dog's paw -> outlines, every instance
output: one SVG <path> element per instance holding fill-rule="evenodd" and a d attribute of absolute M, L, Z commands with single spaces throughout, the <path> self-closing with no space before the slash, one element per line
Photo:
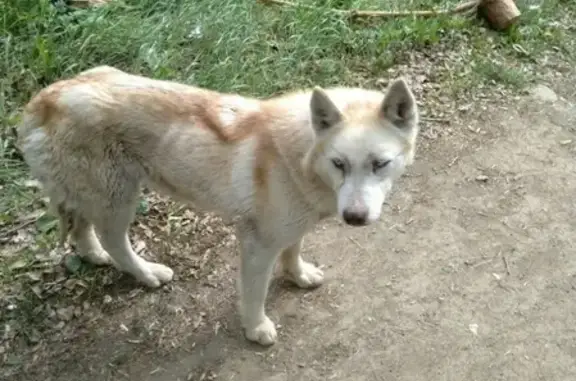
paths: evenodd
<path fill-rule="evenodd" d="M 314 288 L 319 286 L 323 283 L 324 277 L 323 271 L 314 265 L 310 263 L 302 261 L 297 269 L 292 270 L 285 273 L 287 279 L 291 281 L 301 288 Z"/>
<path fill-rule="evenodd" d="M 158 263 L 150 262 L 146 262 L 144 266 L 145 267 L 143 273 L 138 278 L 149 287 L 156 288 L 160 286 L 161 284 L 170 282 L 173 278 L 174 273 L 172 269 L 164 265 Z"/>
<path fill-rule="evenodd" d="M 98 266 L 109 265 L 114 265 L 114 262 L 111 256 L 103 249 L 99 248 L 85 252 L 78 253 L 80 257 L 93 264 Z"/>
<path fill-rule="evenodd" d="M 246 338 L 251 341 L 256 342 L 264 346 L 269 346 L 275 343 L 277 339 L 277 334 L 275 326 L 273 322 L 266 316 L 265 316 L 263 321 L 253 327 L 246 327 L 245 332 Z"/>

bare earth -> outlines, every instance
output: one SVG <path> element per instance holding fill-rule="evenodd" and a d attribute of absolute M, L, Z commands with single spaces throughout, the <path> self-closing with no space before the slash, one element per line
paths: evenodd
<path fill-rule="evenodd" d="M 487 103 L 463 114 L 462 121 L 449 125 L 426 123 L 416 163 L 396 187 L 381 223 L 367 228 L 348 228 L 333 219 L 310 234 L 305 242 L 305 257 L 324 265 L 328 282 L 317 290 L 304 292 L 278 281 L 272 283 L 268 307 L 270 315 L 280 326 L 280 342 L 267 350 L 245 342 L 235 310 L 235 274 L 238 261 L 230 231 L 219 225 L 207 235 L 181 235 L 162 245 L 147 238 L 151 252 L 156 251 L 158 260 L 174 267 L 179 277 L 162 291 L 143 290 L 126 276 L 121 278 L 122 287 L 111 285 L 109 300 L 92 300 L 93 307 L 105 313 L 91 319 L 75 319 L 63 329 L 68 341 L 55 340 L 27 358 L 24 371 L 10 377 L 14 380 L 215 380 L 354 380 L 467 381 L 528 380 L 573 381 L 576 373 L 576 87 L 554 88 L 560 97 L 556 102 L 545 102 L 528 95 L 501 107 Z M 208 263 L 194 271 L 181 262 L 188 253 L 176 241 L 208 240 L 211 233 Z"/>

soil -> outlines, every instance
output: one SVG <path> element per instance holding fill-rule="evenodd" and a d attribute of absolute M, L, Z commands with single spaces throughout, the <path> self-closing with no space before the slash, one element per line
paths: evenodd
<path fill-rule="evenodd" d="M 493 102 L 476 103 L 451 123 L 425 121 L 415 164 L 397 185 L 380 223 L 364 228 L 349 228 L 332 219 L 307 236 L 304 245 L 304 257 L 325 266 L 326 283 L 314 291 L 300 291 L 277 279 L 272 284 L 267 308 L 271 318 L 279 324 L 279 343 L 265 349 L 244 340 L 236 312 L 235 280 L 238 261 L 232 232 L 216 218 L 207 236 L 176 232 L 156 240 L 145 238 L 147 245 L 159 254 L 156 259 L 175 268 L 177 280 L 159 291 L 144 290 L 125 275 L 108 288 L 107 295 L 95 296 L 91 305 L 101 314 L 70 321 L 57 340 L 47 341 L 26 357 L 21 370 L 10 375 L 10 380 L 131 380 L 154 381 L 199 380 L 272 381 L 297 380 L 401 380 L 420 381 L 573 380 L 576 373 L 576 176 L 576 86 L 552 86 L 559 97 L 555 102 L 532 94 L 510 99 L 500 106 Z M 201 248 L 209 257 L 202 265 L 186 267 L 187 244 L 210 241 Z"/>

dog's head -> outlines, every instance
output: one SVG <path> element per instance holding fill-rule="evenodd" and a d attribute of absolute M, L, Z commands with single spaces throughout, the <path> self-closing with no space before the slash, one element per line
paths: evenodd
<path fill-rule="evenodd" d="M 305 169 L 321 178 L 327 185 L 333 189 L 337 198 L 339 216 L 349 225 L 360 226 L 372 223 L 380 217 L 382 205 L 395 180 L 404 172 L 406 166 L 411 164 L 414 158 L 416 137 L 418 133 L 418 111 L 415 98 L 404 80 L 398 79 L 390 85 L 385 95 L 368 91 L 325 91 L 318 87 L 313 90 L 310 104 L 312 125 L 316 138 L 314 145 L 304 160 Z"/>

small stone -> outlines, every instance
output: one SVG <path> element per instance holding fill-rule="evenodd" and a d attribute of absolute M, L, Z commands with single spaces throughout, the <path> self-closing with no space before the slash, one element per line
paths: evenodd
<path fill-rule="evenodd" d="M 555 102 L 559 99 L 557 95 L 553 90 L 548 87 L 544 85 L 536 85 L 530 92 L 533 98 L 540 101 L 547 102 Z"/>
<path fill-rule="evenodd" d="M 476 180 L 479 181 L 484 182 L 488 181 L 488 176 L 482 175 L 480 175 L 476 177 Z"/>

